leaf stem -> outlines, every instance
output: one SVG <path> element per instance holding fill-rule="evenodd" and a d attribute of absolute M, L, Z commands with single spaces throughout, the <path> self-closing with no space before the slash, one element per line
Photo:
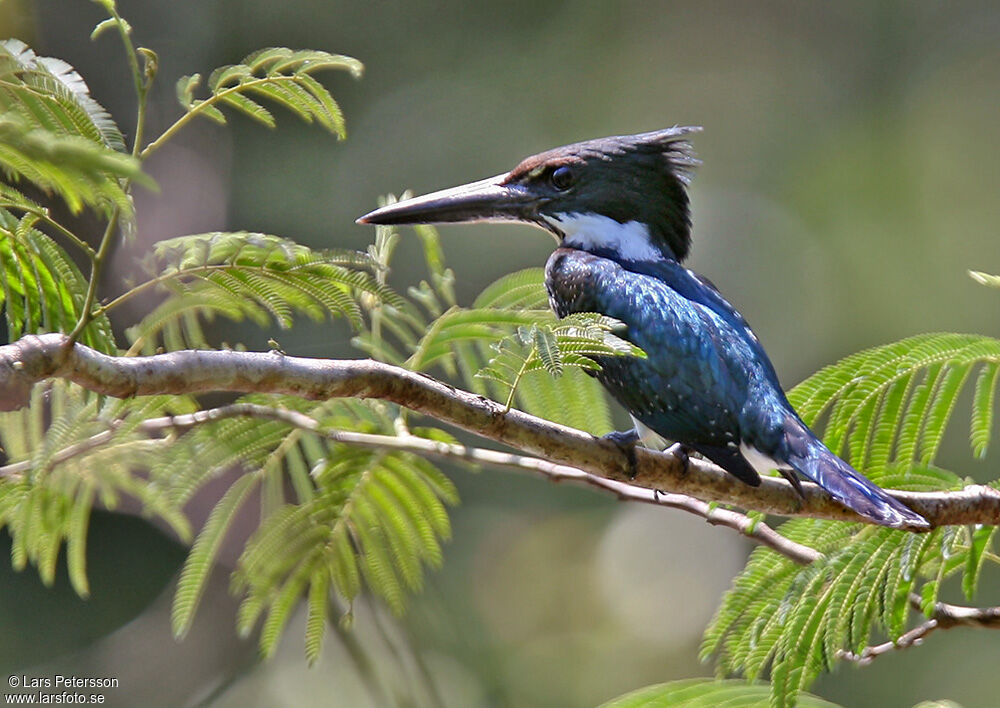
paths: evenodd
<path fill-rule="evenodd" d="M 207 108 L 213 106 L 226 96 L 255 86 L 272 82 L 297 81 L 297 76 L 267 76 L 239 83 L 233 86 L 213 94 L 188 110 L 171 125 L 159 136 L 138 153 L 138 157 L 143 160 L 158 149 L 189 122 Z"/>
<path fill-rule="evenodd" d="M 77 236 L 71 231 L 50 216 L 47 209 L 39 206 L 31 206 L 26 204 L 10 201 L 0 201 L 0 208 L 14 209 L 37 216 L 42 221 L 49 225 L 84 252 L 84 253 L 92 263 L 95 256 L 95 252 L 91 246 Z"/>
<path fill-rule="evenodd" d="M 67 347 L 73 346 L 80 336 L 85 328 L 92 320 L 96 314 L 92 310 L 104 263 L 110 253 L 113 236 L 117 229 L 119 214 L 117 208 L 112 214 L 108 222 L 97 251 L 91 259 L 92 263 L 87 292 L 81 309 L 79 318 L 74 328 L 68 336 Z"/>
<path fill-rule="evenodd" d="M 532 350 L 523 362 L 521 367 L 514 379 L 510 384 L 510 391 L 504 407 L 504 413 L 510 411 L 515 397 L 517 387 L 525 374 L 529 365 L 533 360 L 535 356 L 535 350 L 533 347 Z"/>
<path fill-rule="evenodd" d="M 140 150 L 145 124 L 147 109 L 147 97 L 155 72 L 155 66 L 151 64 L 150 52 L 146 56 L 146 72 L 140 69 L 137 52 L 130 36 L 127 26 L 114 5 L 109 3 L 105 6 L 114 19 L 122 40 L 133 79 L 137 98 L 137 119 L 131 155 L 141 159 Z M 68 337 L 68 346 L 74 344 L 87 326 L 98 313 L 92 312 L 104 265 L 111 252 L 120 217 L 120 209 L 116 207 L 110 217 L 97 250 L 91 258 L 91 270 L 87 291 L 78 321 Z M 124 179 L 122 186 L 127 195 L 131 185 L 131 179 Z"/>
<path fill-rule="evenodd" d="M 139 105 L 135 139 L 132 154 L 136 156 L 141 137 L 141 131 L 144 124 L 145 108 L 145 102 L 148 86 L 140 69 L 137 54 L 126 24 L 114 5 L 109 3 L 106 7 L 109 13 L 113 17 L 124 47 L 132 76 Z"/>
<path fill-rule="evenodd" d="M 178 279 L 190 275 L 197 275 L 201 273 L 234 268 L 231 264 L 212 264 L 174 271 L 151 278 L 131 288 L 95 310 L 93 315 L 97 316 L 108 312 L 124 302 L 154 286 L 173 279 Z"/>

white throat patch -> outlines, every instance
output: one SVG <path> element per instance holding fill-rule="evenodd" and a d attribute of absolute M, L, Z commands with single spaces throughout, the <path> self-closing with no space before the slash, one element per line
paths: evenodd
<path fill-rule="evenodd" d="M 595 250 L 602 249 L 614 252 L 625 260 L 638 261 L 653 261 L 662 259 L 662 252 L 653 245 L 648 228 L 645 224 L 635 221 L 620 223 L 608 217 L 596 214 L 566 213 L 559 213 L 554 215 L 547 215 L 543 217 L 564 234 L 564 243 L 568 246 L 585 250 Z"/>

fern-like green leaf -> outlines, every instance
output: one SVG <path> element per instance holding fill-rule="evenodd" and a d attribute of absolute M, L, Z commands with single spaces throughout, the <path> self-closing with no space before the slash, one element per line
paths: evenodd
<path fill-rule="evenodd" d="M 207 87 L 210 93 L 206 99 L 195 99 L 195 92 L 202 77 L 197 74 L 180 78 L 177 84 L 177 95 L 182 107 L 189 113 L 203 115 L 223 124 L 226 119 L 218 107 L 225 106 L 231 107 L 272 128 L 275 123 L 272 113 L 254 99 L 263 98 L 294 113 L 307 122 L 315 122 L 342 140 L 346 136 L 344 120 L 341 110 L 329 92 L 312 74 L 322 70 L 343 70 L 358 78 L 362 71 L 361 63 L 349 57 L 312 50 L 296 51 L 280 47 L 261 50 L 246 57 L 241 63 L 217 68 L 208 76 Z"/>
<path fill-rule="evenodd" d="M 454 487 L 435 471 L 429 473 L 425 462 L 408 454 L 339 449 L 313 469 L 316 493 L 303 503 L 285 506 L 267 518 L 248 544 L 234 576 L 234 587 L 248 594 L 241 615 L 241 629 L 246 633 L 262 613 L 267 613 L 261 637 L 261 651 L 268 656 L 273 650 L 290 613 L 308 586 L 309 616 L 307 623 L 307 655 L 313 662 L 318 655 L 327 609 L 317 607 L 331 588 L 350 603 L 360 590 L 360 577 L 397 612 L 403 611 L 405 591 L 422 587 L 422 564 L 438 565 L 441 560 L 440 540 L 450 533 L 443 502 L 454 501 Z"/>
<path fill-rule="evenodd" d="M 615 319 L 592 313 L 574 314 L 559 320 L 549 313 L 545 316 L 548 322 L 537 322 L 527 328 L 522 326 L 515 334 L 504 338 L 492 345 L 496 354 L 476 375 L 494 381 L 507 390 L 507 404 L 511 405 L 518 386 L 523 378 L 534 371 L 545 370 L 555 374 L 553 366 L 558 355 L 559 367 L 570 366 L 592 371 L 600 368 L 600 360 L 605 357 L 620 356 L 645 356 L 641 349 L 618 337 L 613 332 L 621 326 Z M 548 350 L 544 353 L 539 347 L 540 342 Z M 545 337 L 538 335 L 539 330 L 545 331 Z"/>
<path fill-rule="evenodd" d="M 322 573 L 317 573 L 313 578 L 309 588 L 305 643 L 307 661 L 313 666 L 321 655 L 322 643 L 326 630 L 330 604 L 329 591 L 330 582 L 329 575 Z"/>
<path fill-rule="evenodd" d="M 190 551 L 183 568 L 172 608 L 172 623 L 174 636 L 181 639 L 189 630 L 216 556 L 226 533 L 233 519 L 255 486 L 257 479 L 249 474 L 239 478 L 227 491 L 213 509 Z"/>
<path fill-rule="evenodd" d="M 918 336 L 855 354 L 815 374 L 791 391 L 788 397 L 807 423 L 817 425 L 828 412 L 826 424 L 822 426 L 824 440 L 836 452 L 842 451 L 846 441 L 851 462 L 875 478 L 891 463 L 927 465 L 933 463 L 958 398 L 973 374 L 978 370 L 971 440 L 974 454 L 981 455 L 986 448 L 991 433 L 993 395 L 1000 356 L 1000 340 L 977 335 L 929 334 Z"/>
<path fill-rule="evenodd" d="M 554 332 L 546 328 L 540 328 L 533 325 L 527 333 L 530 340 L 521 342 L 533 347 L 541 364 L 550 376 L 557 377 L 563 373 L 562 355 Z"/>
<path fill-rule="evenodd" d="M 78 320 L 83 307 L 87 281 L 75 263 L 63 249 L 49 237 L 34 227 L 37 218 L 31 212 L 19 219 L 5 209 L 0 209 L 0 305 L 3 309 L 10 338 L 14 340 L 25 334 L 48 332 L 70 332 Z M 102 315 L 95 318 L 83 331 L 80 341 L 104 353 L 113 353 L 117 350 L 108 318 Z"/>
<path fill-rule="evenodd" d="M 606 396 L 597 381 L 580 371 L 597 367 L 587 354 L 609 353 L 604 345 L 612 344 L 623 352 L 634 350 L 613 336 L 615 322 L 585 315 L 578 323 L 564 322 L 556 337 L 556 349 L 550 349 L 549 367 L 557 360 L 563 372 L 555 379 L 547 372 L 540 356 L 532 356 L 532 363 L 521 371 L 525 356 L 546 340 L 533 341 L 535 337 L 549 336 L 558 322 L 547 306 L 542 269 L 528 269 L 504 277 L 482 291 L 470 309 L 454 305 L 448 286 L 449 278 L 434 231 L 422 234 L 429 276 L 438 286 L 426 283 L 409 293 L 427 312 L 429 319 L 414 304 L 401 307 L 383 306 L 372 317 L 379 325 L 355 338 L 355 344 L 371 356 L 425 372 L 437 366 L 447 375 L 458 378 L 462 385 L 479 394 L 505 400 L 512 392 L 506 382 L 515 377 L 521 385 L 515 388 L 514 398 L 521 409 L 601 435 L 612 427 Z M 377 232 L 376 245 L 369 251 L 381 270 L 387 268 L 398 237 L 396 232 L 383 228 Z M 519 327 L 536 334 L 523 341 L 517 335 Z M 500 356 L 508 348 L 512 349 L 508 358 Z"/>
<path fill-rule="evenodd" d="M 517 389 L 516 400 L 518 408 L 533 414 L 543 416 L 547 419 L 598 435 L 604 434 L 612 429 L 612 420 L 607 397 L 598 381 L 586 373 L 584 368 L 571 366 L 557 379 L 544 372 L 535 372 L 524 376 Z"/>
<path fill-rule="evenodd" d="M 276 124 L 274 117 L 264 106 L 241 94 L 237 93 L 223 95 L 221 101 L 227 105 L 237 109 L 246 115 L 270 128 L 274 128 Z"/>
<path fill-rule="evenodd" d="M 977 380 L 974 395 L 970 439 L 974 455 L 978 458 L 985 457 L 992 429 L 994 400 L 1000 366 L 996 363 L 990 362 L 983 365 Z"/>
<path fill-rule="evenodd" d="M 976 525 L 971 534 L 970 545 L 966 557 L 966 563 L 962 581 L 963 591 L 967 599 L 972 600 L 979 580 L 979 574 L 987 552 L 990 548 L 998 527 Z"/>
<path fill-rule="evenodd" d="M 540 268 L 531 268 L 512 273 L 501 278 L 483 290 L 473 303 L 473 308 L 490 309 L 540 310 L 548 308 L 548 297 L 544 285 L 544 270 Z"/>
<path fill-rule="evenodd" d="M 993 288 L 1000 288 L 1000 276 L 978 271 L 971 271 L 970 269 L 969 274 L 972 279 L 978 283 Z"/>
<path fill-rule="evenodd" d="M 0 40 L 0 113 L 14 111 L 34 127 L 56 134 L 82 137 L 118 152 L 125 152 L 124 138 L 108 112 L 93 99 L 83 78 L 68 64 L 60 59 L 37 56 L 26 44 L 16 39 Z"/>
<path fill-rule="evenodd" d="M 70 581 L 73 588 L 79 596 L 84 598 L 89 597 L 90 590 L 86 572 L 86 537 L 89 520 L 96 494 L 95 485 L 88 481 L 84 481 L 81 485 L 79 492 L 74 500 L 71 512 L 67 520 L 66 536 L 67 542 L 67 565 Z"/>
<path fill-rule="evenodd" d="M 540 319 L 548 322 L 552 319 L 547 311 L 476 309 L 464 309 L 455 307 L 437 317 L 426 330 L 407 362 L 407 367 L 417 370 L 426 370 L 436 364 L 450 361 L 456 343 L 462 341 L 473 341 L 492 343 L 510 334 L 518 326 L 529 326 Z"/>
<path fill-rule="evenodd" d="M 347 251 L 315 251 L 285 239 L 258 233 L 237 232 L 203 234 L 172 239 L 158 243 L 148 270 L 156 274 L 148 283 L 167 289 L 171 295 L 128 332 L 133 351 L 152 352 L 161 341 L 167 349 L 208 346 L 199 322 L 219 316 L 238 321 L 248 319 L 263 327 L 270 318 L 282 328 L 290 327 L 295 313 L 315 319 L 343 316 L 357 329 L 362 323 L 361 296 L 400 306 L 403 300 L 369 272 L 373 266 L 369 257 L 362 253 Z"/>
<path fill-rule="evenodd" d="M 116 151 L 100 143 L 75 135 L 65 135 L 36 128 L 12 110 L 0 115 L 0 169 L 8 178 L 16 181 L 23 179 L 33 183 L 45 192 L 60 196 L 73 212 L 78 212 L 87 205 L 107 214 L 113 207 L 128 217 L 132 214 L 132 204 L 121 179 L 127 179 L 153 187 L 153 182 L 141 172 L 139 162 L 130 156 Z"/>
<path fill-rule="evenodd" d="M 107 508 L 114 508 L 123 495 L 141 501 L 145 512 L 163 519 L 184 539 L 190 531 L 180 508 L 164 500 L 157 487 L 135 473 L 152 465 L 167 444 L 165 440 L 151 439 L 138 428 L 147 417 L 163 414 L 167 407 L 180 414 L 192 408 L 186 397 L 155 397 L 125 401 L 101 401 L 77 386 L 59 381 L 35 386 L 27 408 L 0 414 L 0 447 L 7 458 L 0 474 L 0 527 L 7 526 L 13 541 L 13 562 L 18 569 L 34 563 L 44 583 L 54 581 L 59 553 L 64 543 L 71 585 L 83 597 L 90 592 L 86 574 L 86 538 L 91 509 L 98 500 Z"/>
<path fill-rule="evenodd" d="M 820 560 L 803 567 L 766 548 L 758 548 L 725 597 L 705 635 L 702 657 L 717 654 L 721 673 L 738 673 L 755 680 L 770 666 L 773 706 L 794 705 L 797 696 L 822 672 L 831 669 L 841 651 L 859 652 L 877 632 L 895 640 L 907 629 L 913 594 L 923 597 L 924 610 L 930 612 L 943 580 L 964 570 L 963 585 L 974 590 L 985 549 L 992 538 L 985 532 L 971 535 L 965 527 L 944 527 L 927 534 L 911 534 L 878 527 L 811 520 L 794 520 L 781 525 L 780 532 L 792 540 L 809 545 L 824 554 Z M 885 481 L 893 486 L 923 490 L 955 489 L 962 483 L 955 475 L 931 468 L 896 466 L 885 472 Z"/>
<path fill-rule="evenodd" d="M 289 426 L 285 421 L 246 417 L 223 419 L 193 428 L 166 448 L 149 475 L 177 503 L 182 503 L 203 484 L 226 470 L 237 468 L 244 473 L 218 504 L 198 538 L 185 565 L 174 606 L 174 629 L 180 636 L 190 625 L 216 552 L 229 523 L 252 489 L 261 488 L 263 522 L 242 553 L 233 581 L 233 590 L 244 594 L 238 617 L 238 629 L 245 637 L 263 617 L 260 645 L 263 656 L 271 655 L 303 594 L 309 599 L 305 649 L 311 662 L 319 656 L 328 608 L 321 607 L 332 591 L 350 603 L 362 589 L 362 579 L 397 612 L 402 610 L 406 593 L 421 588 L 423 565 L 438 566 L 442 560 L 441 543 L 451 533 L 445 504 L 457 502 L 452 483 L 430 464 L 409 454 L 371 452 L 333 444 L 319 433 Z M 242 403 L 291 408 L 312 417 L 325 428 L 394 434 L 394 415 L 385 404 L 347 399 L 313 403 L 286 396 L 254 395 L 241 398 Z"/>

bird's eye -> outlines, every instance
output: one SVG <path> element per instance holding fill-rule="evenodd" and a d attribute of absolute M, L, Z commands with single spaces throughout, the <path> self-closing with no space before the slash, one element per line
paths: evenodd
<path fill-rule="evenodd" d="M 562 191 L 566 190 L 574 183 L 575 175 L 569 166 L 561 166 L 552 171 L 550 178 L 551 183 L 557 190 Z"/>

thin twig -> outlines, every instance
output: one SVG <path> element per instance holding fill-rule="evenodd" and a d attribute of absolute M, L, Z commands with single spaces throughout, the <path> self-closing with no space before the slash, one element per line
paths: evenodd
<path fill-rule="evenodd" d="M 32 214 L 51 227 L 58 233 L 76 246 L 92 261 L 95 255 L 93 248 L 66 227 L 50 216 L 48 209 L 41 206 L 12 201 L 2 200 L 0 206 L 8 210 L 12 209 Z"/>
<path fill-rule="evenodd" d="M 99 245 L 98 249 L 91 260 L 91 270 L 88 282 L 88 286 L 78 320 L 73 329 L 67 337 L 66 346 L 75 344 L 85 328 L 94 318 L 93 307 L 102 273 L 104 263 L 110 252 L 119 221 L 119 210 L 117 206 L 109 219 Z"/>
<path fill-rule="evenodd" d="M 200 276 L 204 273 L 210 273 L 218 271 L 233 270 L 233 264 L 227 263 L 223 264 L 213 264 L 197 266 L 173 271 L 151 278 L 132 287 L 96 309 L 97 314 L 105 314 L 135 296 L 153 287 L 168 281 L 177 280 L 187 277 Z"/>
<path fill-rule="evenodd" d="M 392 436 L 325 429 L 316 420 L 297 412 L 252 404 L 234 404 L 228 406 L 181 416 L 151 420 L 140 426 L 144 430 L 161 430 L 167 427 L 185 429 L 197 424 L 226 417 L 249 416 L 279 420 L 298 428 L 316 433 L 332 441 L 366 448 L 402 450 L 435 457 L 516 469 L 540 474 L 556 482 L 566 481 L 589 486 L 612 493 L 619 499 L 677 509 L 703 518 L 711 524 L 729 527 L 801 564 L 811 563 L 821 555 L 815 550 L 787 539 L 762 522 L 756 522 L 743 514 L 711 505 L 687 495 L 661 492 L 601 477 L 571 466 L 558 464 L 534 457 L 432 440 L 411 435 Z"/>
<path fill-rule="evenodd" d="M 1000 625 L 1000 606 L 977 608 L 939 602 L 934 605 L 930 618 L 903 634 L 896 640 L 866 647 L 857 653 L 846 651 L 839 652 L 840 658 L 856 663 L 861 666 L 868 665 L 876 658 L 892 651 L 919 646 L 928 635 L 936 630 L 944 630 L 960 626 L 999 629 Z M 921 597 L 911 593 L 910 603 L 917 611 L 922 611 Z"/>
<path fill-rule="evenodd" d="M 843 659 L 865 667 L 881 655 L 900 649 L 904 649 L 920 645 L 926 636 L 940 626 L 937 619 L 931 618 L 901 635 L 897 640 L 866 647 L 857 653 L 841 650 L 837 655 Z"/>
<path fill-rule="evenodd" d="M 151 53 L 144 49 L 145 69 L 140 68 L 136 49 L 129 34 L 129 28 L 112 3 L 107 9 L 114 20 L 126 53 L 135 88 L 137 101 L 137 113 L 135 131 L 131 153 L 132 157 L 141 159 L 140 151 L 146 120 L 148 93 L 155 75 L 155 65 L 150 61 Z M 91 267 L 87 290 L 78 320 L 68 337 L 67 346 L 76 342 L 87 326 L 99 313 L 93 309 L 99 287 L 104 265 L 110 255 L 118 229 L 121 212 L 120 207 L 115 207 L 109 219 L 96 252 L 91 254 Z M 125 179 L 121 185 L 127 195 L 131 187 L 131 179 Z"/>
<path fill-rule="evenodd" d="M 218 103 L 222 102 L 229 94 L 244 92 L 257 86 L 272 83 L 295 83 L 299 82 L 299 77 L 292 75 L 282 76 L 266 76 L 244 81 L 214 93 L 210 96 L 194 105 L 183 114 L 159 136 L 145 147 L 138 155 L 141 159 L 145 159 L 159 148 L 192 119 Z"/>

